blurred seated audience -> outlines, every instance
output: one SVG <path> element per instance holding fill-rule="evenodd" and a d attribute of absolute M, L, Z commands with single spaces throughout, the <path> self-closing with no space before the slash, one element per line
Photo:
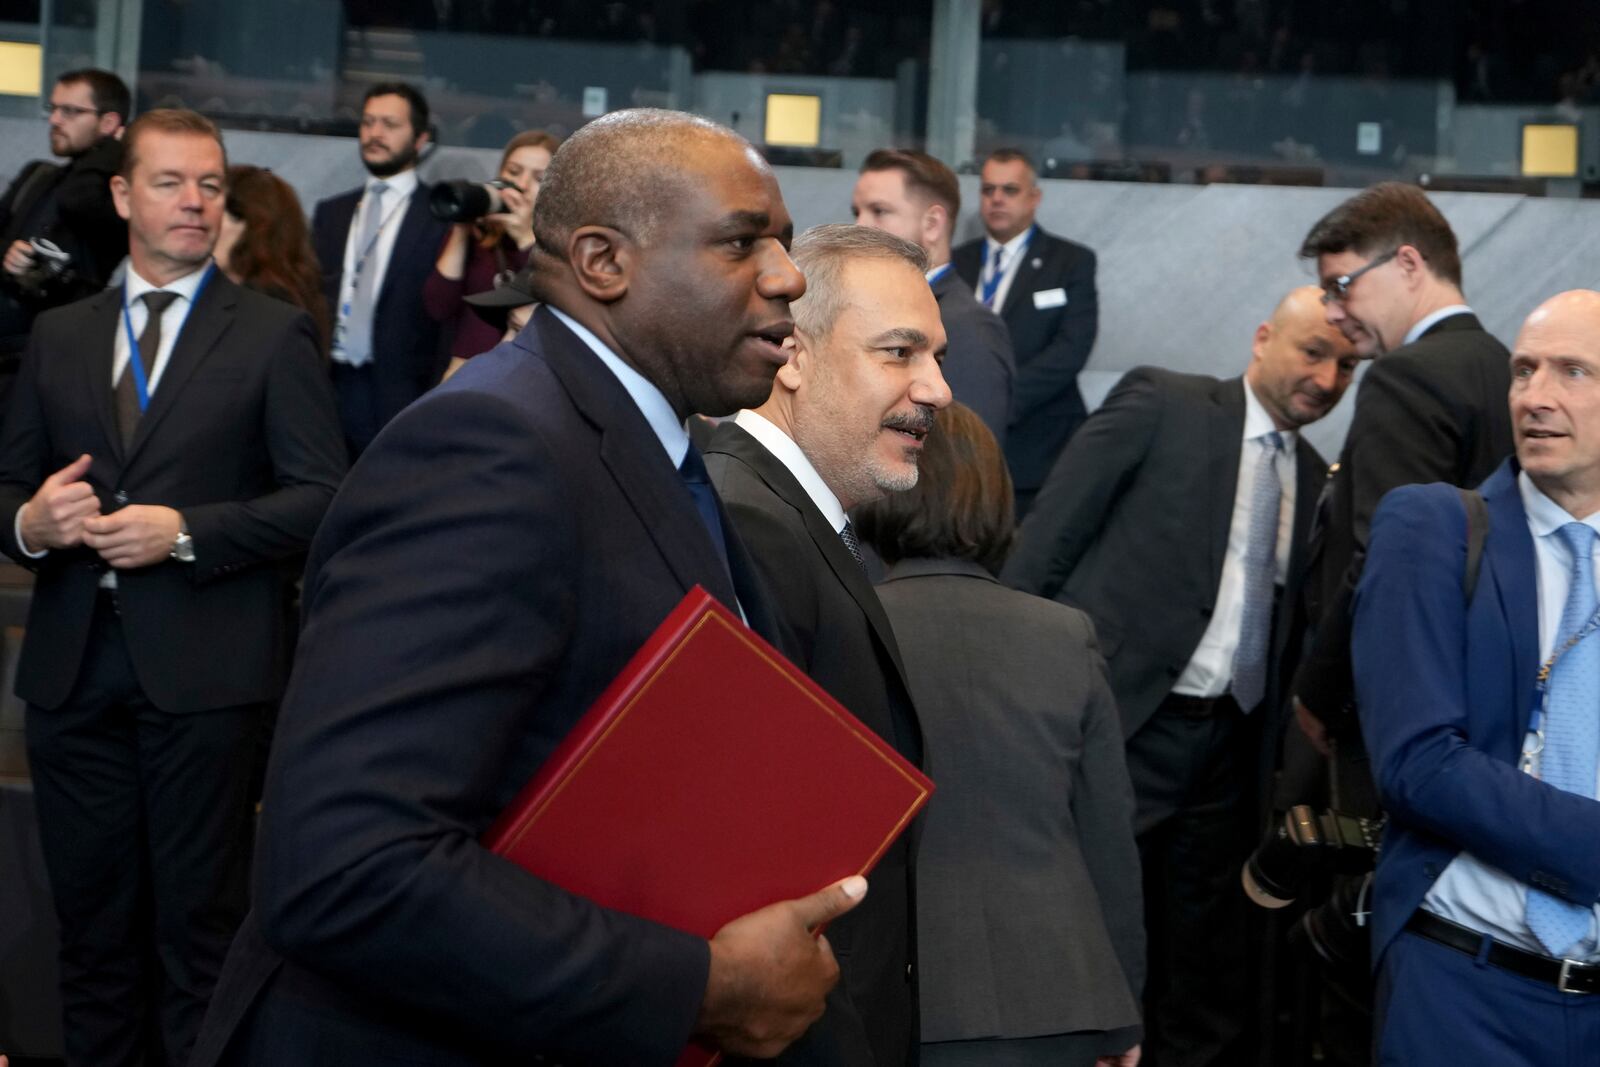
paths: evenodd
<path fill-rule="evenodd" d="M 231 165 L 228 170 L 228 190 L 215 255 L 218 267 L 233 281 L 307 311 L 316 327 L 319 350 L 326 357 L 331 340 L 331 315 L 321 290 L 320 271 L 310 240 L 306 217 L 294 189 L 269 169 L 250 165 Z"/>
<path fill-rule="evenodd" d="M 916 488 L 864 506 L 853 514 L 856 531 L 891 567 L 877 591 L 896 633 L 939 787 L 927 810 L 918 856 L 917 918 L 923 1067 L 996 1063 L 1134 1067 L 1142 1034 L 1137 995 L 1143 979 L 1144 940 L 1139 862 L 1133 832 L 1134 797 L 1124 760 L 1122 729 L 1090 621 L 1077 609 L 1002 587 L 995 579 L 1013 537 L 1013 488 L 995 437 L 972 410 L 957 402 L 939 413 L 924 446 Z"/>
<path fill-rule="evenodd" d="M 540 183 L 560 140 L 542 131 L 526 131 L 513 137 L 505 148 L 496 178 L 508 186 L 498 190 L 507 210 L 450 226 L 433 271 L 423 289 L 425 308 L 435 320 L 452 328 L 451 360 L 445 374 L 446 378 L 463 362 L 496 346 L 503 332 L 486 323 L 463 301 L 468 295 L 490 291 L 524 267 L 534 243 L 532 220 Z"/>

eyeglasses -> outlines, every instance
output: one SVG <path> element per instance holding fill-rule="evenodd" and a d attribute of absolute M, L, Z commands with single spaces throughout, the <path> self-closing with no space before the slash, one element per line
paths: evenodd
<path fill-rule="evenodd" d="M 1353 272 L 1333 278 L 1323 283 L 1321 301 L 1324 305 L 1347 300 L 1354 282 L 1366 273 L 1394 259 L 1399 250 L 1394 249 L 1385 253 Z"/>
<path fill-rule="evenodd" d="M 65 118 L 69 120 L 88 114 L 99 115 L 107 113 L 101 109 L 64 104 L 46 104 L 41 107 L 42 116 L 48 120 L 58 112 Z"/>

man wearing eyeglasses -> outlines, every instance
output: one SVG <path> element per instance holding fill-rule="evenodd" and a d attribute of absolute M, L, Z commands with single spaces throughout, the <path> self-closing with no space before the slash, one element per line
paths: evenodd
<path fill-rule="evenodd" d="M 45 309 L 67 303 L 102 289 L 128 248 L 127 228 L 114 208 L 108 182 L 122 163 L 121 135 L 130 111 L 130 91 L 116 75 L 98 68 L 65 72 L 57 81 L 44 108 L 52 154 L 66 162 L 57 164 L 41 159 L 26 165 L 0 199 L 0 247 L 3 251 L 3 268 L 0 272 L 0 371 L 6 391 L 35 316 Z"/>
<path fill-rule="evenodd" d="M 1350 648 L 1352 594 L 1362 569 L 1372 517 L 1384 495 L 1397 486 L 1438 481 L 1471 488 L 1483 481 L 1512 450 L 1512 432 L 1505 399 L 1510 385 L 1509 352 L 1485 330 L 1464 300 L 1459 249 L 1449 223 L 1418 187 L 1386 181 L 1356 194 L 1315 223 L 1301 246 L 1300 256 L 1316 261 L 1327 321 L 1337 326 L 1363 356 L 1376 357 L 1359 387 L 1355 412 L 1340 458 L 1325 487 L 1314 523 L 1305 604 L 1313 636 L 1290 689 L 1299 729 L 1286 740 L 1278 807 L 1317 800 L 1320 776 L 1331 766 L 1341 811 L 1376 816 L 1379 808 L 1354 711 Z M 1330 1054 L 1330 1062 L 1366 1063 L 1365 1019 L 1360 1012 L 1330 1029 L 1349 1045 L 1346 1053 Z M 1340 1003 L 1366 1004 L 1369 988 L 1346 988 Z"/>
<path fill-rule="evenodd" d="M 1043 195 L 1028 157 L 1016 149 L 1000 149 L 991 153 L 981 169 L 980 211 L 987 236 L 957 248 L 951 257 L 957 274 L 972 287 L 978 300 L 1003 318 L 1010 335 L 1015 361 L 1009 429 L 1004 440 L 1005 455 L 1015 484 L 1018 520 L 1024 515 L 1067 442 L 1088 414 L 1076 383 L 1094 344 L 1098 323 L 1095 252 L 1085 246 L 1043 231 L 1034 220 Z"/>

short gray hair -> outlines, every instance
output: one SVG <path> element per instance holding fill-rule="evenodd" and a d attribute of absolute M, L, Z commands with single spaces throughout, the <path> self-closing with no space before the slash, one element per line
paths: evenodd
<path fill-rule="evenodd" d="M 797 328 L 817 339 L 826 338 L 848 301 L 841 282 L 844 268 L 851 260 L 866 259 L 900 261 L 924 274 L 928 269 L 928 257 L 921 247 L 884 231 L 852 224 L 823 224 L 805 231 L 792 245 L 791 257 L 806 279 L 806 292 L 791 308 Z"/>

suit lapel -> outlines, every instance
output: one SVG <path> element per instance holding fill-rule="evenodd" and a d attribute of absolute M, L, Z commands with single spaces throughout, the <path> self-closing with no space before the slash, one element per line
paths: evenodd
<path fill-rule="evenodd" d="M 1514 689 L 1512 736 L 1520 741 L 1530 721 L 1533 690 L 1531 684 L 1538 670 L 1538 632 L 1534 544 L 1516 482 L 1517 466 L 1510 460 L 1485 482 L 1481 490 L 1489 513 L 1489 535 L 1485 544 L 1479 583 L 1485 575 L 1492 580 L 1512 646 Z"/>
<path fill-rule="evenodd" d="M 651 427 L 620 382 L 585 344 L 544 308 L 535 313 L 540 350 L 581 413 L 601 432 L 600 456 L 668 566 L 686 591 L 696 584 L 702 585 L 733 611 L 739 610 L 730 574 L 721 561 L 691 497 Z M 724 532 L 730 528 L 724 516 Z"/>
<path fill-rule="evenodd" d="M 124 467 L 132 462 L 176 403 L 187 381 L 212 352 L 233 321 L 238 296 L 237 287 L 218 270 L 213 270 L 210 279 L 182 324 L 180 332 L 148 407 L 140 419 L 132 442 L 124 458 Z"/>
<path fill-rule="evenodd" d="M 430 212 L 428 205 L 428 187 L 419 182 L 416 190 L 411 196 L 385 270 L 382 288 L 374 310 L 383 308 L 398 284 L 396 277 L 403 272 L 398 268 L 405 264 L 416 262 L 420 256 L 431 262 L 438 249 L 417 248 L 418 243 L 427 231 Z"/>
<path fill-rule="evenodd" d="M 1291 590 L 1300 588 L 1308 566 L 1309 540 L 1313 517 L 1317 511 L 1319 494 L 1326 477 L 1326 470 L 1309 445 L 1297 435 L 1296 452 L 1296 491 L 1290 554 L 1286 587 Z"/>
<path fill-rule="evenodd" d="M 1210 512 L 1208 517 L 1210 578 L 1208 589 L 1219 589 L 1222 569 L 1228 545 L 1237 488 L 1245 409 L 1243 380 L 1236 377 L 1219 383 L 1214 394 L 1214 404 L 1207 428 L 1207 460 L 1206 465 Z"/>
<path fill-rule="evenodd" d="M 112 377 L 115 357 L 116 333 L 122 329 L 121 314 L 124 290 L 119 288 L 106 290 L 91 300 L 87 313 L 89 320 L 89 335 L 100 340 L 81 349 L 82 372 L 89 388 L 92 404 L 111 453 L 121 462 L 123 449 L 121 435 L 117 427 Z"/>

